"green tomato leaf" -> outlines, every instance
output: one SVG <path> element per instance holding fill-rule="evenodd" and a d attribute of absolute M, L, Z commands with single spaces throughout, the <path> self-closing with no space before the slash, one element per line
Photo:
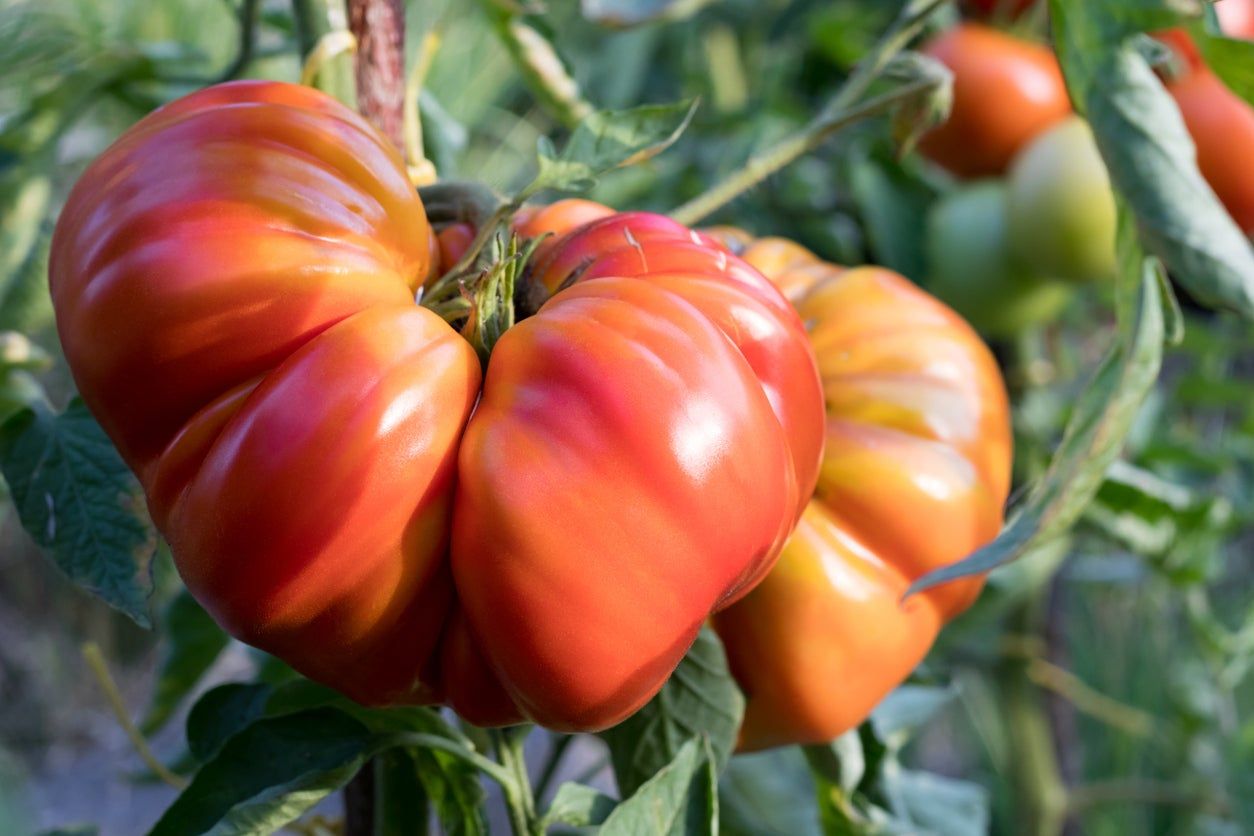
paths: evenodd
<path fill-rule="evenodd" d="M 543 818 L 543 824 L 546 828 L 554 824 L 565 824 L 577 827 L 595 826 L 603 823 L 619 803 L 612 798 L 588 786 L 572 782 L 567 782 L 559 786 L 553 800 Z"/>
<path fill-rule="evenodd" d="M 603 836 L 628 836 L 645 833 L 673 836 L 693 836 L 718 833 L 718 817 L 715 767 L 707 740 L 699 737 L 689 740 L 681 747 L 673 760 L 662 768 L 609 814 L 599 832 Z"/>
<path fill-rule="evenodd" d="M 649 105 L 621 111 L 598 111 L 589 115 L 578 124 L 563 150 L 558 154 L 547 139 L 542 139 L 538 149 L 539 174 L 521 196 L 521 200 L 546 189 L 574 191 L 589 189 L 600 176 L 610 171 L 643 162 L 662 152 L 677 140 L 692 119 L 697 106 L 695 100 L 664 105 Z"/>
<path fill-rule="evenodd" d="M 1130 213 L 1121 206 L 1119 244 L 1124 285 L 1119 297 L 1120 335 L 1078 399 L 1062 439 L 1044 476 L 1036 482 L 1004 531 L 995 540 L 958 563 L 933 572 L 915 581 L 906 594 L 913 594 L 952 579 L 987 572 L 1065 534 L 1083 512 L 1103 482 L 1106 471 L 1122 449 L 1142 404 L 1153 389 L 1161 365 L 1165 330 L 1166 295 L 1170 292 L 1159 267 L 1151 260 L 1144 260 L 1132 232 Z"/>
<path fill-rule="evenodd" d="M 76 399 L 58 416 L 41 403 L 15 413 L 0 428 L 0 471 L 8 483 L 22 526 L 72 580 L 146 627 L 152 626 L 147 603 L 153 588 L 152 561 L 156 551 L 156 534 L 147 516 L 141 488 L 107 437 L 81 401 Z"/>
<path fill-rule="evenodd" d="M 625 28 L 653 22 L 682 20 L 692 16 L 715 0 L 581 0 L 580 7 L 585 18 L 600 25 L 616 28 Z"/>
<path fill-rule="evenodd" d="M 813 782 L 800 751 L 795 746 L 733 757 L 722 776 L 719 795 L 721 832 L 726 836 L 821 836 Z"/>
<path fill-rule="evenodd" d="M 1197 583 L 1207 579 L 1207 574 L 1220 550 L 1220 542 L 1234 521 L 1234 507 L 1225 497 L 1211 494 L 1203 495 L 1125 462 L 1117 461 L 1111 467 L 1093 503 L 1086 511 L 1086 519 L 1107 535 L 1123 543 L 1141 555 L 1157 558 L 1159 567 L 1176 580 L 1183 583 Z"/>
<path fill-rule="evenodd" d="M 163 727 L 180 704 L 195 687 L 229 643 L 229 638 L 190 594 L 184 589 L 169 602 L 160 620 L 165 634 L 152 699 L 140 727 L 143 734 L 150 735 Z"/>
<path fill-rule="evenodd" d="M 884 794 L 893 800 L 892 807 L 897 816 L 915 827 L 912 829 L 937 836 L 984 836 L 990 829 L 989 795 L 984 788 L 972 782 L 956 780 L 925 772 L 897 769 L 889 773 L 884 779 Z"/>
<path fill-rule="evenodd" d="M 728 762 L 735 744 L 744 710 L 744 699 L 731 675 L 721 643 L 711 629 L 703 628 L 688 653 L 659 693 L 637 713 L 619 725 L 600 733 L 608 745 L 620 793 L 631 795 L 660 769 L 675 759 L 686 742 L 701 734 L 708 735 L 715 765 L 719 769 Z"/>
<path fill-rule="evenodd" d="M 418 779 L 446 832 L 471 836 L 489 833 L 484 807 L 486 796 L 478 771 L 464 759 L 448 752 L 432 748 L 409 748 L 408 752 L 414 763 Z"/>
<path fill-rule="evenodd" d="M 257 721 L 231 737 L 216 755 L 200 769 L 190 783 L 152 829 L 149 836 L 186 836 L 190 834 L 270 834 L 297 818 L 325 796 L 342 788 L 383 744 L 362 723 L 338 710 L 323 708 Z"/>
<path fill-rule="evenodd" d="M 1144 0 L 1125 10 L 1080 0 L 1050 0 L 1057 49 L 1073 100 L 1087 116 L 1115 188 L 1130 204 L 1146 249 L 1161 258 L 1173 276 L 1201 301 L 1254 318 L 1254 249 L 1220 203 L 1197 169 L 1194 147 L 1176 105 L 1130 38 L 1140 30 L 1172 24 L 1182 4 Z"/>
<path fill-rule="evenodd" d="M 869 722 L 878 738 L 892 749 L 897 750 L 941 711 L 955 700 L 956 693 L 951 687 L 944 687 L 906 684 L 895 689 L 874 709 Z"/>
<path fill-rule="evenodd" d="M 230 738 L 264 716 L 267 703 L 275 691 L 270 685 L 249 683 L 229 683 L 213 688 L 202 695 L 189 712 L 186 724 L 186 735 L 189 751 L 201 763 L 209 762 L 218 754 Z"/>
<path fill-rule="evenodd" d="M 1225 84 L 1248 103 L 1254 106 L 1254 41 L 1205 35 L 1195 27 L 1193 31 L 1194 37 L 1202 51 L 1206 63 Z"/>

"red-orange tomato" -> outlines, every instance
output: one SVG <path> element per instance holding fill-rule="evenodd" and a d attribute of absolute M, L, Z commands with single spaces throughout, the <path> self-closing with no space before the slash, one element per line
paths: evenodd
<path fill-rule="evenodd" d="M 672 277 L 583 277 L 502 336 L 483 375 L 471 345 L 414 299 L 432 258 L 428 223 L 397 153 L 357 115 L 311 88 L 242 81 L 197 92 L 148 116 L 94 162 L 72 191 L 54 236 L 50 279 L 59 332 L 80 392 L 145 488 L 150 509 L 190 590 L 231 634 L 279 656 L 305 674 L 368 704 L 451 702 L 482 721 L 505 722 L 524 716 L 560 729 L 593 730 L 621 721 L 657 692 L 709 614 L 746 593 L 773 563 L 816 476 L 822 438 L 822 397 L 816 367 L 797 316 L 762 276 L 718 271 L 721 248 Z M 617 252 L 609 245 L 583 252 L 592 259 Z M 793 402 L 814 405 L 807 418 Z"/>
<path fill-rule="evenodd" d="M 1196 146 L 1199 169 L 1225 207 L 1246 235 L 1254 235 L 1254 168 L 1250 159 L 1250 150 L 1254 148 L 1254 108 L 1229 89 L 1220 78 L 1203 65 L 1167 84 Z"/>
<path fill-rule="evenodd" d="M 937 36 L 922 47 L 922 52 L 944 63 L 953 73 L 953 107 L 948 121 L 925 135 L 919 146 L 924 155 L 963 178 L 1001 175 L 1017 151 L 1037 135 L 1072 112 L 1059 64 L 1050 49 L 1009 36 L 990 27 L 966 22 Z"/>
<path fill-rule="evenodd" d="M 734 672 L 748 699 L 739 748 L 749 751 L 787 744 L 826 742 L 858 724 L 924 657 L 942 625 L 973 602 L 983 582 L 979 578 L 952 582 L 901 602 L 911 581 L 961 558 L 997 535 L 1009 486 L 1011 447 L 1008 401 L 996 362 L 973 330 L 953 312 L 897 274 L 874 266 L 847 270 L 824 264 L 799 246 L 767 239 L 747 246 L 741 257 L 777 281 L 784 281 L 809 331 L 822 376 L 828 418 L 826 448 L 815 493 L 776 567 L 746 598 L 713 618 Z"/>

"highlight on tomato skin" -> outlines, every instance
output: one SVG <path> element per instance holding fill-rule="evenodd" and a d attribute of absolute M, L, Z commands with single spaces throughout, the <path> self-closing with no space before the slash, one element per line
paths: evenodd
<path fill-rule="evenodd" d="M 84 399 L 137 475 L 189 590 L 228 632 L 281 658 L 302 673 L 368 705 L 452 703 L 482 723 L 529 719 L 560 729 L 593 731 L 619 722 L 658 692 L 710 614 L 746 594 L 773 566 L 817 479 L 824 438 L 823 396 L 817 365 L 800 318 L 773 284 L 722 247 L 667 219 L 585 203 L 537 211 L 527 229 L 554 232 L 592 220 L 554 239 L 544 257 L 554 279 L 537 311 L 503 334 L 485 368 L 464 337 L 414 299 L 436 261 L 461 257 L 470 229 L 435 236 L 398 155 L 360 116 L 310 88 L 274 82 L 237 82 L 208 88 L 161 109 L 127 133 L 88 168 L 70 196 L 54 236 L 50 288 L 66 356 Z M 646 238 L 654 231 L 632 276 L 598 275 L 597 260 L 627 267 L 623 252 Z"/>
<path fill-rule="evenodd" d="M 754 751 L 778 746 L 827 742 L 855 726 L 922 661 L 942 626 L 972 603 L 982 587 L 981 577 L 955 581 L 902 601 L 908 586 L 927 572 L 957 561 L 998 535 L 1009 488 L 1012 451 L 1008 397 L 995 360 L 973 330 L 955 313 L 899 275 L 877 267 L 839 268 L 784 238 L 745 242 L 741 255 L 785 287 L 805 322 L 818 359 L 828 416 L 826 447 L 816 491 L 771 574 L 738 603 L 714 616 L 732 671 L 748 700 L 738 750 Z M 740 241 L 739 230 L 718 232 Z"/>
<path fill-rule="evenodd" d="M 1057 59 L 1048 47 L 1025 41 L 979 23 L 967 22 L 951 28 L 923 44 L 919 50 L 946 65 L 953 72 L 953 106 L 948 120 L 925 135 L 918 145 L 921 153 L 957 176 L 968 178 L 1000 175 L 1025 143 L 1072 112 L 1070 102 Z"/>

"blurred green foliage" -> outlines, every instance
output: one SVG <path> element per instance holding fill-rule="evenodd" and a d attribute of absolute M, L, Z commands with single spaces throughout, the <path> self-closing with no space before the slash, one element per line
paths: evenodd
<path fill-rule="evenodd" d="M 921 683 L 952 685 L 957 697 L 904 746 L 902 763 L 978 782 L 991 800 L 993 833 L 1048 832 L 1048 824 L 1069 823 L 1085 834 L 1254 832 L 1254 489 L 1254 336 L 1247 322 L 1198 308 L 1187 299 L 1185 341 L 1168 349 L 1162 378 L 1139 419 L 1132 443 L 1069 540 L 995 572 L 981 601 L 948 631 L 917 677 Z M 46 250 L 52 220 L 81 167 L 149 109 L 218 77 L 239 56 L 239 3 L 228 0 L 0 0 L 0 329 L 20 330 L 51 355 L 58 351 L 46 289 Z M 650 162 L 604 177 L 590 196 L 622 208 L 668 210 L 699 194 L 770 143 L 807 123 L 902 4 L 879 0 L 721 0 L 688 19 L 615 30 L 587 20 L 575 2 L 553 0 L 535 26 L 549 36 L 588 101 L 600 109 L 700 98 L 694 123 L 673 148 Z M 954 183 L 915 157 L 897 159 L 883 120 L 858 125 L 724 209 L 712 221 L 793 237 L 836 263 L 886 263 L 926 286 L 925 216 Z M 437 26 L 442 41 L 420 102 L 427 150 L 443 177 L 473 178 L 503 189 L 520 187 L 532 176 L 537 140 L 566 136 L 561 120 L 536 100 L 477 3 L 427 0 L 407 4 L 411 59 L 421 34 Z M 1107 288 L 1081 288 L 1058 322 L 995 343 L 1016 403 L 1016 484 L 1038 476 L 1054 449 L 1084 381 L 1110 339 L 1111 301 Z M 803 766 L 757 756 L 735 763 L 723 788 L 745 803 L 727 809 L 728 832 L 754 832 L 755 815 L 778 824 L 818 803 Z M 248 75 L 297 80 L 302 33 L 288 3 L 268 0 L 261 7 Z M 83 606 L 68 585 L 28 576 L 0 586 L 0 604 L 46 633 L 99 631 L 99 619 L 71 626 L 56 618 L 65 608 L 30 602 L 31 590 Z M 72 389 L 63 363 L 36 372 L 55 403 L 63 404 Z M 0 793 L 0 831 L 12 802 Z M 50 674 L 37 687 L 56 688 Z"/>

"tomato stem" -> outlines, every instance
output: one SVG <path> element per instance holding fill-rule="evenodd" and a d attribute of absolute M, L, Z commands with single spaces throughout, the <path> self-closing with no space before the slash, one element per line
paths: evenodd
<path fill-rule="evenodd" d="M 543 832 L 537 811 L 525 760 L 524 743 L 531 730 L 531 726 L 516 726 L 493 731 L 492 735 L 501 764 L 511 775 L 515 792 L 505 794 L 515 836 L 540 836 Z"/>
<path fill-rule="evenodd" d="M 752 157 L 730 177 L 670 213 L 677 222 L 692 226 L 783 168 L 819 147 L 838 131 L 857 121 L 889 111 L 900 102 L 935 91 L 946 82 L 938 79 L 923 79 L 903 85 L 893 91 L 855 105 L 876 78 L 881 75 L 893 59 L 919 31 L 926 20 L 945 0 L 916 0 L 908 5 L 873 50 L 858 66 L 823 109 L 805 128 L 763 152 Z"/>
<path fill-rule="evenodd" d="M 567 128 L 573 128 L 594 112 L 593 106 L 584 98 L 577 83 L 550 42 L 538 31 L 519 18 L 516 12 L 492 0 L 482 0 L 485 10 L 499 39 L 506 48 L 531 91 L 550 113 Z"/>

